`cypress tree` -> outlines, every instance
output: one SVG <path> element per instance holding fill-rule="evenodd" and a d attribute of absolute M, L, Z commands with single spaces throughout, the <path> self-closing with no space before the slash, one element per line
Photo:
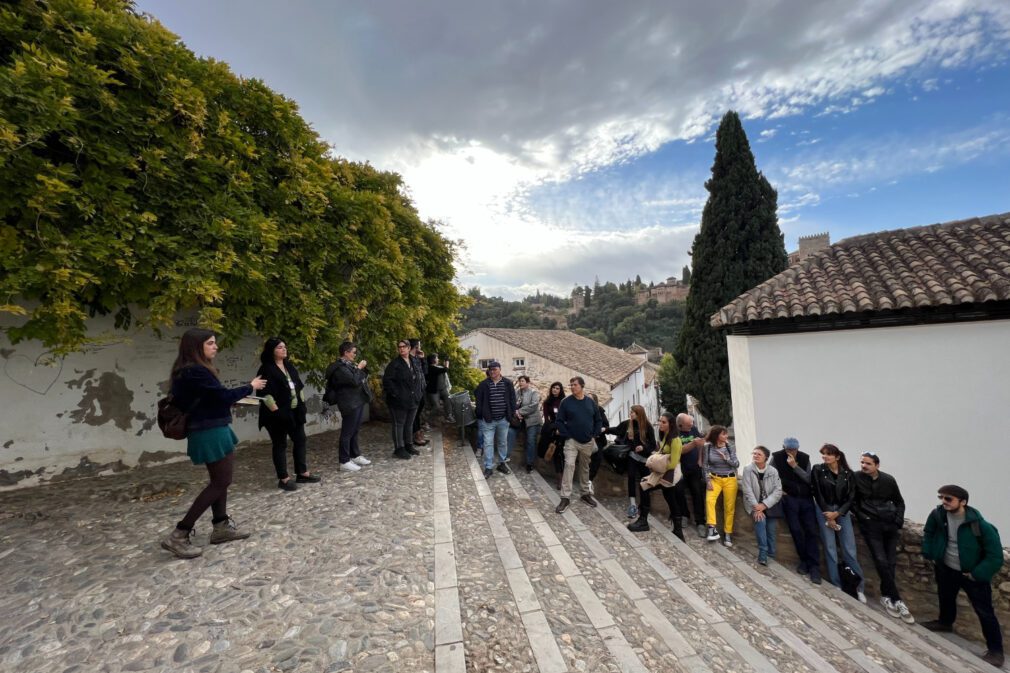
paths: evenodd
<path fill-rule="evenodd" d="M 716 135 L 716 150 L 711 179 L 705 183 L 709 196 L 703 211 L 701 226 L 692 246 L 693 268 L 690 275 L 690 292 L 686 301 L 685 322 L 679 335 L 676 356 L 685 390 L 697 398 L 703 412 L 712 422 L 728 424 L 732 418 L 728 364 L 725 337 L 710 325 L 710 317 L 723 306 L 753 287 L 787 268 L 787 256 L 777 218 L 777 194 L 765 177 L 757 170 L 747 137 L 737 114 L 731 110 L 723 117 Z"/>

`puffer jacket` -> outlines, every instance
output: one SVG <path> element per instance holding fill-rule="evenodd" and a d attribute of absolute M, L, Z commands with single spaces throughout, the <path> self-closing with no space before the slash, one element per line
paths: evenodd
<path fill-rule="evenodd" d="M 989 582 L 1003 565 L 1003 551 L 998 529 L 984 519 L 979 511 L 967 505 L 965 521 L 958 527 L 957 534 L 958 551 L 961 569 L 969 572 L 974 581 Z M 922 545 L 922 556 L 937 563 L 943 563 L 945 553 L 948 542 L 948 520 L 943 505 L 938 505 L 930 514 L 925 524 Z M 974 522 L 981 538 L 981 543 L 972 530 Z"/>

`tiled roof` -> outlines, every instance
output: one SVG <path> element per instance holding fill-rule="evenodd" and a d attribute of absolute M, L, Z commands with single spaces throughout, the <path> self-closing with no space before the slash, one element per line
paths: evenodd
<path fill-rule="evenodd" d="M 869 234 L 846 239 L 814 254 L 737 298 L 711 317 L 711 324 L 716 327 L 761 321 L 969 304 L 1010 300 L 1010 213 L 954 222 Z"/>
<path fill-rule="evenodd" d="M 510 329 L 498 328 L 477 328 L 474 332 L 479 332 L 545 358 L 580 374 L 602 380 L 612 386 L 616 386 L 644 364 L 642 359 L 575 333 L 563 330 Z"/>

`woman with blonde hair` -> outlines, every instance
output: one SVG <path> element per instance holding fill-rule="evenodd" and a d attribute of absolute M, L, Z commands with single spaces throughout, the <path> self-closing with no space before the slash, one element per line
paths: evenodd
<path fill-rule="evenodd" d="M 615 427 L 606 429 L 606 434 L 616 435 L 616 443 L 623 444 L 629 447 L 627 470 L 627 483 L 629 503 L 627 513 L 628 519 L 634 519 L 638 517 L 639 509 L 636 498 L 638 494 L 640 480 L 650 472 L 645 465 L 649 456 L 656 451 L 656 437 L 652 426 L 648 419 L 644 408 L 640 405 L 633 405 L 630 410 L 629 419 L 621 422 Z"/>

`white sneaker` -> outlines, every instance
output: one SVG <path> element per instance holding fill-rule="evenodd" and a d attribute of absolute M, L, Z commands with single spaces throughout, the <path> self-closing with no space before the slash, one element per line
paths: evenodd
<path fill-rule="evenodd" d="M 732 538 L 730 533 L 725 533 L 723 541 L 723 545 L 728 548 L 733 546 Z"/>
<path fill-rule="evenodd" d="M 898 612 L 900 619 L 906 623 L 911 624 L 915 623 L 915 618 L 911 614 L 906 604 L 902 600 L 894 601 L 894 606 Z"/>
<path fill-rule="evenodd" d="M 340 463 L 340 469 L 346 471 L 354 472 L 355 471 L 360 471 L 362 468 L 352 460 L 345 463 Z"/>
<path fill-rule="evenodd" d="M 857 591 L 857 599 L 860 603 L 865 604 L 867 603 L 867 599 L 865 593 L 862 591 Z"/>
<path fill-rule="evenodd" d="M 360 466 L 370 465 L 372 461 L 371 461 L 363 456 L 359 456 L 352 459 L 352 462 Z"/>
<path fill-rule="evenodd" d="M 588 492 L 591 495 L 595 495 L 595 491 L 594 489 L 593 482 L 590 480 L 587 482 Z"/>
<path fill-rule="evenodd" d="M 880 599 L 881 604 L 884 608 L 888 615 L 895 619 L 900 618 L 900 613 L 895 604 L 890 598 L 885 596 Z"/>

